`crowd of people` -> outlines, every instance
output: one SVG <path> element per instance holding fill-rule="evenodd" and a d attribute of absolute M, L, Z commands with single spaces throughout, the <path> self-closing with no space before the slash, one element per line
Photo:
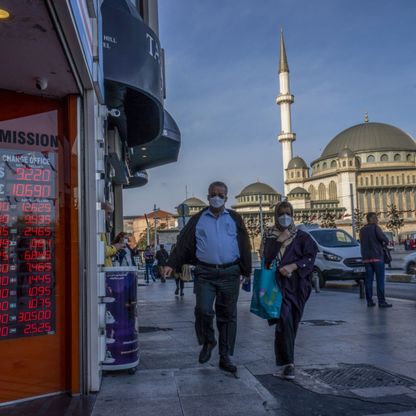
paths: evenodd
<path fill-rule="evenodd" d="M 231 358 L 234 353 L 237 330 L 237 304 L 241 282 L 246 285 L 250 280 L 252 272 L 250 239 L 242 217 L 233 210 L 225 208 L 228 190 L 224 182 L 214 182 L 209 186 L 208 193 L 209 206 L 191 218 L 179 234 L 177 241 L 169 254 L 163 245 L 155 252 L 154 247 L 147 246 L 143 253 L 139 251 L 133 235 L 121 232 L 106 252 L 111 253 L 112 265 L 138 265 L 135 259 L 140 258 L 145 267 L 145 279 L 147 283 L 159 277 L 161 282 L 166 282 L 166 277 L 174 277 L 176 282 L 175 295 L 184 296 L 184 282 L 194 280 L 195 306 L 195 328 L 197 339 L 200 345 L 199 363 L 209 362 L 213 351 L 218 344 L 219 368 L 233 374 L 238 370 Z M 312 291 L 312 278 L 318 247 L 309 233 L 298 229 L 294 222 L 294 210 L 289 202 L 283 201 L 276 204 L 274 225 L 266 229 L 262 238 L 260 253 L 263 269 L 275 270 L 274 279 L 282 297 L 278 318 L 268 319 L 268 324 L 275 327 L 274 347 L 276 363 L 280 370 L 274 375 L 290 380 L 295 378 L 295 340 L 306 303 Z M 377 214 L 368 212 L 366 226 L 362 228 L 360 235 L 362 256 L 366 271 L 365 287 L 368 308 L 376 305 L 373 299 L 373 280 L 376 275 L 378 304 L 380 308 L 392 307 L 385 299 L 384 280 L 385 248 L 389 242 L 377 224 Z M 218 341 L 214 327 L 214 317 L 216 321 Z"/>

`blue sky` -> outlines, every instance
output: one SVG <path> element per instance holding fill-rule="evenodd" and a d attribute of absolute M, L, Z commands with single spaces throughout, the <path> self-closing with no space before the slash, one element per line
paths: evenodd
<path fill-rule="evenodd" d="M 275 100 L 279 90 L 277 73 L 280 28 L 283 28 L 290 71 L 291 89 L 296 98 L 292 108 L 292 125 L 298 139 L 293 144 L 294 154 L 303 157 L 308 164 L 319 156 L 328 142 L 342 130 L 364 121 L 364 113 L 368 111 L 370 120 L 395 125 L 416 138 L 415 102 L 416 88 L 416 49 L 415 0 L 159 0 L 160 40 L 166 51 L 167 110 L 173 115 L 181 130 L 182 144 L 178 162 L 148 171 L 150 181 L 145 187 L 124 191 L 124 215 L 140 215 L 153 209 L 154 204 L 170 212 L 185 199 L 185 185 L 189 195 L 205 199 L 208 183 L 220 179 L 229 185 L 229 206 L 244 186 L 259 180 L 283 192 L 281 147 L 276 138 L 280 130 L 280 112 Z"/>

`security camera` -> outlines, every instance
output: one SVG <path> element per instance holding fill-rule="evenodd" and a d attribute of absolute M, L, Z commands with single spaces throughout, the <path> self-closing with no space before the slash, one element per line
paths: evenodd
<path fill-rule="evenodd" d="M 48 78 L 44 77 L 39 77 L 35 79 L 35 84 L 37 89 L 42 91 L 47 89 L 48 87 Z"/>

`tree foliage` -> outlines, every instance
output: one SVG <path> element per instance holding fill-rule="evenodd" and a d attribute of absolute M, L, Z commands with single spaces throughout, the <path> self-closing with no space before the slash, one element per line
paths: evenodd
<path fill-rule="evenodd" d="M 356 233 L 359 234 L 360 230 L 364 225 L 364 213 L 357 208 L 355 208 L 353 214 L 353 226 Z"/>
<path fill-rule="evenodd" d="M 320 226 L 323 228 L 336 228 L 335 217 L 336 216 L 332 213 L 327 211 L 321 216 L 321 222 Z"/>
<path fill-rule="evenodd" d="M 393 232 L 397 236 L 399 233 L 400 228 L 402 228 L 404 224 L 404 220 L 401 216 L 401 214 L 398 210 L 396 206 L 397 205 L 392 204 L 388 206 L 387 216 L 388 218 L 388 222 L 386 226 L 389 230 Z"/>

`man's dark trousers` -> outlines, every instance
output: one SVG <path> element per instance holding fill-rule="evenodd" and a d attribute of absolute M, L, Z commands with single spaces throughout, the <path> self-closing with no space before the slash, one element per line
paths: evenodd
<path fill-rule="evenodd" d="M 241 268 L 237 264 L 224 269 L 217 269 L 200 265 L 195 268 L 195 293 L 196 297 L 195 318 L 195 328 L 199 344 L 211 343 L 215 343 L 215 333 L 213 325 L 214 312 L 213 305 L 215 298 L 215 312 L 219 337 L 219 352 L 221 356 L 233 355 L 237 328 L 237 302 L 239 294 Z"/>
<path fill-rule="evenodd" d="M 383 261 L 376 262 L 371 262 L 365 263 L 366 274 L 365 281 L 365 287 L 367 303 L 372 300 L 373 292 L 373 287 L 374 273 L 376 277 L 377 295 L 379 303 L 385 303 L 385 289 L 384 291 L 385 283 L 385 265 Z"/>

